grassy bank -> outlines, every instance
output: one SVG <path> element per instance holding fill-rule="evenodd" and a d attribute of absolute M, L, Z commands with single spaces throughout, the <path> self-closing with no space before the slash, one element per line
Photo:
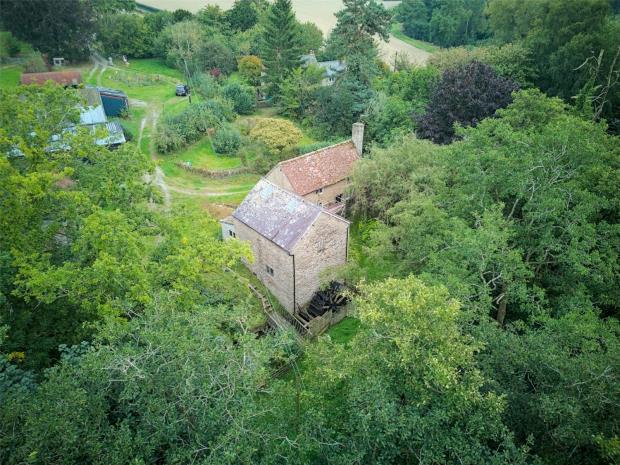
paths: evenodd
<path fill-rule="evenodd" d="M 393 36 L 402 41 L 412 46 L 420 49 L 430 53 L 433 53 L 440 50 L 440 47 L 430 43 L 416 39 L 411 38 L 404 33 L 402 29 L 402 23 L 394 23 L 392 25 L 391 32 Z"/>

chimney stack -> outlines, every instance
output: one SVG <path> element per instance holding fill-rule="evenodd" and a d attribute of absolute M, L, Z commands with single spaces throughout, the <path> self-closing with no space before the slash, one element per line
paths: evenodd
<path fill-rule="evenodd" d="M 360 122 L 355 122 L 352 127 L 352 141 L 356 149 L 358 156 L 362 156 L 363 149 L 364 133 L 364 124 Z"/>

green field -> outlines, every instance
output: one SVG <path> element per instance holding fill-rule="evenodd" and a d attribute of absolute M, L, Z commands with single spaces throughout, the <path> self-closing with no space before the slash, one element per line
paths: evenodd
<path fill-rule="evenodd" d="M 202 140 L 188 147 L 184 150 L 170 155 L 165 155 L 161 157 L 161 166 L 165 174 L 171 176 L 179 174 L 179 170 L 184 171 L 179 168 L 175 165 L 180 162 L 190 162 L 192 167 L 207 169 L 212 171 L 238 168 L 242 166 L 241 159 L 233 156 L 221 155 L 216 154 L 213 149 L 209 137 L 205 136 Z"/>
<path fill-rule="evenodd" d="M 20 67 L 15 65 L 9 65 L 5 66 L 0 66 L 0 89 L 6 89 L 17 86 L 19 82 L 22 71 Z"/>
<path fill-rule="evenodd" d="M 439 51 L 440 47 L 437 46 L 428 42 L 423 41 L 411 38 L 405 34 L 402 30 L 402 23 L 393 23 L 391 31 L 392 35 L 398 39 L 411 45 L 422 50 L 432 53 Z"/>

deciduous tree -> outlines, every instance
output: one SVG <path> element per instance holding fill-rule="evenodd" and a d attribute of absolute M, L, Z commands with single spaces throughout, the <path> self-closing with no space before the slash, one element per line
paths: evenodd
<path fill-rule="evenodd" d="M 512 99 L 511 93 L 518 89 L 518 85 L 510 80 L 499 76 L 488 66 L 479 62 L 473 62 L 464 66 L 446 71 L 443 75 L 432 95 L 426 114 L 419 119 L 417 132 L 421 137 L 430 139 L 437 143 L 449 143 L 455 138 L 454 123 L 464 126 L 475 126 L 485 118 L 493 116 L 495 111 L 508 105 Z"/>

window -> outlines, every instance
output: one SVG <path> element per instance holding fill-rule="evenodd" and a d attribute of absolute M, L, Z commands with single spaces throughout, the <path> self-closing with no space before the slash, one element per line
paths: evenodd
<path fill-rule="evenodd" d="M 236 238 L 236 233 L 234 231 L 230 230 L 227 232 L 229 232 L 229 236 L 235 238 Z"/>
<path fill-rule="evenodd" d="M 274 276 L 274 272 L 273 268 L 269 267 L 271 266 L 266 265 L 266 270 L 269 275 Z"/>
<path fill-rule="evenodd" d="M 318 252 L 322 252 L 324 251 L 326 247 L 325 244 L 325 240 L 322 238 L 317 241 L 317 250 Z"/>
<path fill-rule="evenodd" d="M 316 190 L 315 193 L 317 194 L 321 194 L 323 192 L 323 188 L 320 188 Z"/>
<path fill-rule="evenodd" d="M 343 194 L 338 194 L 335 198 L 335 202 L 337 203 L 341 203 L 343 199 Z"/>

